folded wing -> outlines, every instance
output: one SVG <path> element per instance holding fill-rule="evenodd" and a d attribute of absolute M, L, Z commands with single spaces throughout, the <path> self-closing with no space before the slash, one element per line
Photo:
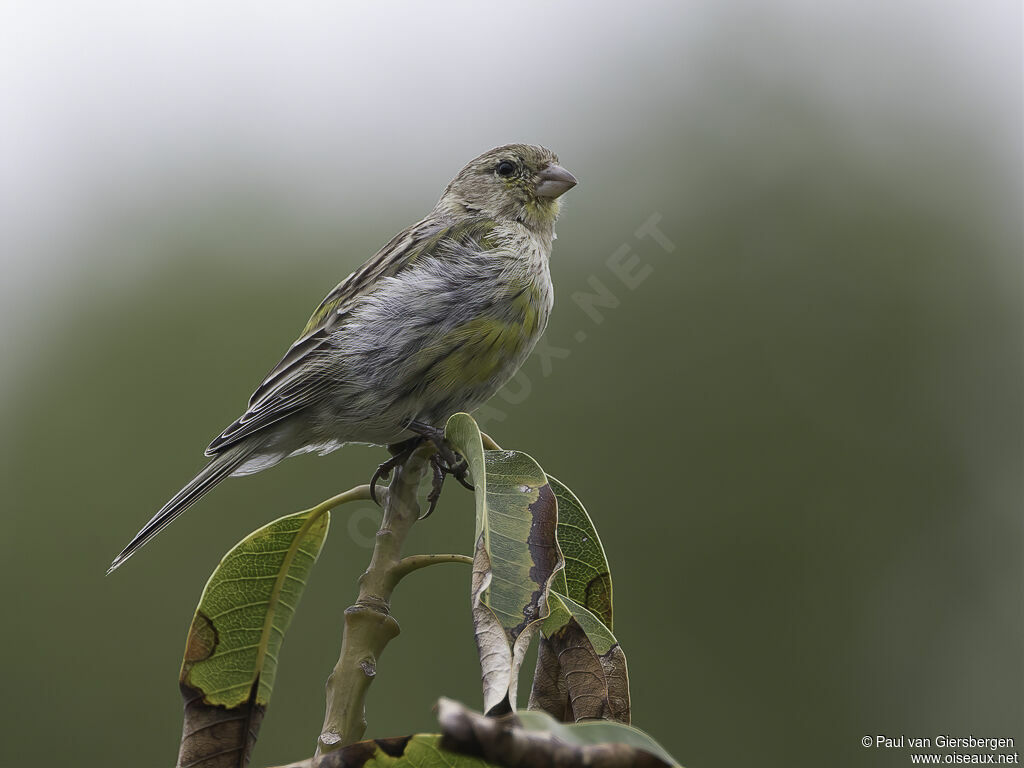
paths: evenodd
<path fill-rule="evenodd" d="M 442 259 L 447 253 L 464 252 L 469 246 L 474 250 L 486 250 L 495 246 L 487 240 L 495 225 L 486 219 L 475 218 L 444 226 L 435 220 L 424 220 L 398 234 L 376 254 L 329 293 L 313 313 L 300 336 L 251 396 L 245 413 L 211 442 L 205 452 L 207 456 L 217 455 L 226 448 L 330 396 L 343 372 L 336 369 L 336 361 L 332 351 L 335 335 L 359 300 L 373 292 L 383 278 L 396 275 L 426 255 Z"/>

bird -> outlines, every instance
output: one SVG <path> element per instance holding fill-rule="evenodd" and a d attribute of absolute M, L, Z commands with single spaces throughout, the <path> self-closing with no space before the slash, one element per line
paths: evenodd
<path fill-rule="evenodd" d="M 549 264 L 562 195 L 578 183 L 550 149 L 534 144 L 509 144 L 492 149 L 469 161 L 447 186 L 428 216 L 402 230 L 325 296 L 291 346 L 254 391 L 243 414 L 219 434 L 206 448 L 207 464 L 158 510 L 110 565 L 108 575 L 224 479 L 263 471 L 292 456 L 313 452 L 325 455 L 349 443 L 389 446 L 393 458 L 377 468 L 371 487 L 426 437 L 437 445 L 430 513 L 440 491 L 438 476 L 451 471 L 464 483 L 465 465 L 444 445 L 442 425 L 453 412 L 471 412 L 492 397 L 519 370 L 546 328 L 554 299 Z"/>

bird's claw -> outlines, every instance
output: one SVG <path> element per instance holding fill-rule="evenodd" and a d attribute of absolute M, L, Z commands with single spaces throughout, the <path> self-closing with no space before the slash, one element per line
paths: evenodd
<path fill-rule="evenodd" d="M 468 463 L 465 459 L 460 457 L 456 464 L 450 468 L 450 473 L 462 486 L 471 491 L 475 491 L 474 486 L 466 480 L 468 469 Z"/>
<path fill-rule="evenodd" d="M 371 499 L 380 506 L 376 491 L 377 482 L 382 479 L 387 479 L 395 468 L 405 462 L 413 452 L 423 441 L 423 437 L 416 437 L 404 442 L 388 446 L 388 450 L 392 453 L 392 457 L 380 464 L 375 471 L 369 483 L 369 488 Z"/>
<path fill-rule="evenodd" d="M 376 485 L 379 480 L 388 478 L 393 467 L 392 462 L 394 458 L 390 459 L 380 464 L 379 464 L 371 478 L 369 485 L 369 493 L 374 503 L 380 505 L 380 501 L 377 497 L 376 490 Z"/>
<path fill-rule="evenodd" d="M 433 473 L 432 489 L 427 497 L 428 507 L 426 513 L 422 515 L 420 519 L 425 519 L 433 512 L 439 499 L 445 478 L 449 474 L 454 476 L 459 483 L 470 490 L 474 490 L 473 486 L 467 482 L 466 478 L 469 467 L 467 461 L 456 453 L 445 440 L 444 430 L 419 421 L 412 421 L 407 428 L 432 442 L 436 450 L 430 460 Z"/>
<path fill-rule="evenodd" d="M 474 490 L 472 485 L 467 482 L 465 478 L 468 470 L 468 464 L 463 458 L 456 458 L 452 464 L 440 449 L 429 458 L 433 474 L 431 491 L 427 495 L 428 508 L 426 512 L 420 516 L 419 520 L 425 519 L 432 514 L 440 497 L 444 482 L 447 475 L 451 475 L 466 488 Z M 453 457 L 457 456 L 449 447 L 446 452 Z"/>
<path fill-rule="evenodd" d="M 445 439 L 443 430 L 415 421 L 408 426 L 417 436 L 401 443 L 389 445 L 388 449 L 392 454 L 391 458 L 379 465 L 370 480 L 370 495 L 375 503 L 380 504 L 376 492 L 377 481 L 388 478 L 394 469 L 405 462 L 424 440 L 430 440 L 436 449 L 430 459 L 433 477 L 431 491 L 427 494 L 428 509 L 419 519 L 425 519 L 432 514 L 440 497 L 446 475 L 452 475 L 463 487 L 474 491 L 474 486 L 467 481 L 468 462 L 451 448 Z"/>
<path fill-rule="evenodd" d="M 440 460 L 440 454 L 436 453 L 431 457 L 430 462 L 433 474 L 431 491 L 427 494 L 428 510 L 417 519 L 424 520 L 432 514 L 440 497 L 445 477 L 445 473 Z"/>

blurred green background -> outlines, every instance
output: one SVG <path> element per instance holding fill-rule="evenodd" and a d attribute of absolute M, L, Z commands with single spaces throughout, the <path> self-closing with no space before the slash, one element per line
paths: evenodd
<path fill-rule="evenodd" d="M 1018 2 L 698 2 L 686 3 L 376 6 L 220 4 L 5 4 L 0 25 L 2 251 L 3 653 L 0 765 L 27 764 L 54 750 L 80 767 L 172 764 L 182 712 L 176 681 L 185 632 L 204 581 L 222 553 L 253 528 L 367 479 L 384 451 L 360 446 L 225 483 L 112 578 L 102 577 L 109 560 L 201 463 L 204 444 L 235 417 L 323 295 L 397 230 L 423 215 L 462 164 L 487 147 L 518 140 L 548 144 L 582 181 L 568 196 L 552 265 L 557 301 L 547 338 L 560 356 L 528 361 L 519 380 L 495 400 L 487 426 L 503 445 L 525 450 L 575 490 L 596 518 L 614 570 L 618 635 L 629 657 L 635 719 L 689 768 L 756 766 L 907 766 L 910 750 L 864 750 L 863 734 L 1011 736 L 1024 743 L 1022 583 L 1021 14 Z M 455 566 L 424 571 L 402 584 L 393 606 L 404 632 L 388 649 L 369 698 L 369 736 L 431 730 L 433 701 L 442 694 L 481 705 L 465 571 Z M 289 636 L 253 765 L 283 763 L 309 754 L 323 719 L 323 683 L 338 654 L 343 609 L 352 601 L 375 525 L 371 506 L 339 513 Z M 436 515 L 415 529 L 408 551 L 471 551 L 470 495 L 451 484 Z M 627 289 L 607 262 L 625 244 L 649 277 Z M 595 320 L 572 297 L 598 280 L 618 301 Z M 654 214 L 674 250 L 634 234 Z"/>

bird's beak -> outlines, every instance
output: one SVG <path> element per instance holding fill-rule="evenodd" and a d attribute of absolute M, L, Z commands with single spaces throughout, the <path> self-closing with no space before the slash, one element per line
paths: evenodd
<path fill-rule="evenodd" d="M 539 173 L 536 189 L 536 194 L 540 197 L 553 199 L 559 197 L 577 184 L 577 180 L 569 171 L 557 164 L 550 164 Z"/>

